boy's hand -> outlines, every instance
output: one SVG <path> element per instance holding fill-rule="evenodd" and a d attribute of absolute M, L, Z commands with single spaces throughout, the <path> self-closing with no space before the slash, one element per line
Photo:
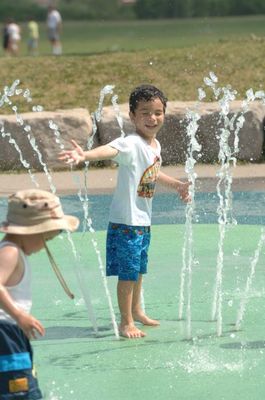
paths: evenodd
<path fill-rule="evenodd" d="M 191 199 L 190 200 L 189 190 L 190 182 L 182 182 L 178 181 L 177 187 L 177 191 L 179 195 L 181 200 L 186 203 L 188 203 Z"/>
<path fill-rule="evenodd" d="M 42 336 L 44 336 L 45 332 L 45 330 L 41 323 L 35 318 L 31 315 L 21 312 L 17 319 L 16 318 L 19 327 L 20 327 L 28 338 L 29 339 L 36 339 L 37 337 L 37 333 L 41 335 Z"/>
<path fill-rule="evenodd" d="M 183 182 L 175 178 L 169 176 L 164 173 L 160 170 L 158 176 L 158 182 L 165 186 L 169 187 L 177 191 L 179 195 L 181 200 L 187 203 L 191 200 L 189 193 L 189 187 L 191 183 L 189 182 Z"/>
<path fill-rule="evenodd" d="M 59 160 L 65 161 L 66 164 L 70 164 L 73 163 L 76 165 L 80 163 L 81 162 L 85 161 L 85 154 L 82 148 L 73 140 L 71 140 L 71 142 L 74 148 L 74 150 L 65 150 L 59 153 Z"/>

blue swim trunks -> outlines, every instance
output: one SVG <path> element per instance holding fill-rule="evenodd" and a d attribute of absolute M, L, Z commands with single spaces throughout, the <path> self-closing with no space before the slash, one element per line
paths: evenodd
<path fill-rule="evenodd" d="M 139 273 L 143 274 L 147 273 L 148 251 L 151 236 L 150 227 L 142 226 L 134 226 L 112 223 L 110 222 L 108 227 L 107 238 L 107 247 L 106 252 L 107 256 L 106 265 L 106 276 L 118 276 L 119 280 L 126 280 L 137 281 L 138 279 Z"/>
<path fill-rule="evenodd" d="M 43 398 L 39 388 L 38 383 L 33 370 L 32 362 L 33 352 L 29 341 L 21 329 L 17 325 L 3 321 L 0 321 L 0 400 L 38 400 Z"/>

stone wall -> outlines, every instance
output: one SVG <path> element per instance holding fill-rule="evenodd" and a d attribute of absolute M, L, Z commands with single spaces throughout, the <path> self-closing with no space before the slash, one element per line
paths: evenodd
<path fill-rule="evenodd" d="M 202 146 L 201 154 L 199 158 L 200 162 L 212 163 L 218 160 L 219 143 L 217 137 L 224 125 L 224 120 L 220 116 L 220 106 L 216 103 L 200 103 L 199 106 L 194 102 L 169 102 L 167 108 L 165 121 L 164 125 L 158 135 L 158 139 L 161 143 L 163 164 L 173 164 L 184 163 L 186 158 L 186 152 L 188 141 L 186 130 L 187 123 L 185 119 L 188 110 L 192 110 L 196 109 L 200 116 L 199 125 L 197 136 L 199 142 Z M 261 159 L 263 151 L 264 133 L 265 106 L 258 102 L 252 102 L 249 106 L 249 111 L 244 114 L 245 121 L 243 126 L 239 132 L 239 152 L 237 156 L 238 160 L 251 161 L 257 161 Z M 98 134 L 100 143 L 105 144 L 116 137 L 120 136 L 121 130 L 116 120 L 111 107 L 107 107 L 103 110 L 101 122 L 98 125 Z M 134 128 L 128 116 L 128 105 L 121 105 L 120 110 L 124 125 L 123 130 L 127 133 L 133 132 Z M 236 115 L 241 115 L 241 101 L 236 101 L 231 104 L 230 109 L 229 119 Z M 230 127 L 231 132 L 229 145 L 233 147 L 234 135 L 236 124 Z"/>
<path fill-rule="evenodd" d="M 2 126 L 0 138 L 0 170 L 18 170 L 23 169 L 20 159 L 19 154 L 14 145 L 14 140 L 21 151 L 23 159 L 30 164 L 31 168 L 38 171 L 42 171 L 42 166 L 39 160 L 38 151 L 34 150 L 30 143 L 31 138 L 35 138 L 35 144 L 42 156 L 42 160 L 52 169 L 64 169 L 66 166 L 57 160 L 61 144 L 68 148 L 71 146 L 70 141 L 73 137 L 82 147 L 86 147 L 88 135 L 92 133 L 92 122 L 88 111 L 84 109 L 76 109 L 72 110 L 51 112 L 36 112 L 21 114 L 23 121 L 18 122 L 16 116 L 8 116 L 4 115 L 0 116 L 0 130 Z M 56 136 L 56 129 L 51 129 L 50 125 L 54 127 L 57 126 L 60 137 Z M 26 129 L 29 125 L 31 130 Z M 97 143 L 95 138 L 95 145 Z"/>
<path fill-rule="evenodd" d="M 32 113 L 22 114 L 22 120 L 18 122 L 15 116 L 0 116 L 0 122 L 2 127 L 2 134 L 0 138 L 0 170 L 19 170 L 24 168 L 21 163 L 19 154 L 15 148 L 13 140 L 17 143 L 25 160 L 36 170 L 42 170 L 37 152 L 33 150 L 29 142 L 33 137 L 43 159 L 50 169 L 65 169 L 65 165 L 57 159 L 61 144 L 67 148 L 71 148 L 70 139 L 75 139 L 82 147 L 86 149 L 88 139 L 92 133 L 92 122 L 89 112 L 84 108 L 64 111 Z M 165 123 L 158 136 L 162 147 L 162 156 L 164 164 L 176 164 L 185 162 L 187 143 L 186 123 L 185 118 L 188 110 L 196 109 L 200 116 L 199 127 L 197 134 L 198 140 L 202 147 L 201 153 L 198 157 L 199 162 L 211 163 L 218 160 L 218 136 L 224 125 L 224 120 L 220 116 L 220 106 L 216 103 L 201 103 L 197 105 L 193 102 L 168 102 Z M 263 153 L 265 108 L 260 102 L 252 102 L 249 106 L 249 110 L 244 114 L 245 122 L 239 133 L 239 151 L 237 158 L 244 161 L 261 161 Z M 97 131 L 94 137 L 94 147 L 100 144 L 105 144 L 121 135 L 121 128 L 111 107 L 103 108 L 101 121 L 97 123 Z M 133 132 L 134 128 L 128 116 L 128 105 L 123 103 L 120 107 L 120 112 L 123 122 L 122 130 L 127 134 Z M 241 115 L 241 101 L 231 103 L 229 118 Z M 233 146 L 234 134 L 236 127 L 236 120 L 230 124 L 230 146 Z M 51 129 L 51 120 L 57 126 L 61 137 L 55 136 L 56 130 Z"/>

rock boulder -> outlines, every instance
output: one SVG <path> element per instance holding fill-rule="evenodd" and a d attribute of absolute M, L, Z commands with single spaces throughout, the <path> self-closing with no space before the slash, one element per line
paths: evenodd
<path fill-rule="evenodd" d="M 43 162 L 47 164 L 50 169 L 58 170 L 65 169 L 65 164 L 57 160 L 62 145 L 71 149 L 70 139 L 75 139 L 83 148 L 87 148 L 88 139 L 92 136 L 92 121 L 89 112 L 85 109 L 59 110 L 55 112 L 38 112 L 22 114 L 21 119 L 17 120 L 16 116 L 0 116 L 0 128 L 3 127 L 0 137 L 0 170 L 19 170 L 24 168 L 21 162 L 21 157 L 29 163 L 32 169 L 39 171 L 43 170 L 36 150 L 36 146 L 41 154 Z M 186 117 L 188 110 L 196 110 L 200 117 L 198 123 L 199 127 L 196 135 L 198 141 L 202 146 L 201 154 L 196 156 L 199 162 L 212 163 L 218 161 L 219 144 L 218 137 L 225 124 L 224 119 L 220 113 L 220 106 L 216 103 L 202 103 L 198 104 L 194 102 L 169 102 L 167 109 L 164 125 L 157 137 L 161 143 L 163 164 L 176 164 L 185 162 L 188 142 L 187 131 L 187 121 Z M 249 106 L 249 110 L 243 114 L 244 122 L 243 126 L 239 131 L 239 151 L 236 158 L 245 161 L 258 161 L 262 159 L 264 142 L 264 130 L 265 108 L 260 102 L 252 102 Z M 101 144 L 106 144 L 123 133 L 128 134 L 135 130 L 129 118 L 128 104 L 121 104 L 119 108 L 119 113 L 117 117 L 112 107 L 103 107 L 102 116 L 97 125 L 97 131 L 94 137 L 94 147 Z M 229 145 L 233 148 L 236 126 L 236 122 L 242 114 L 241 102 L 237 101 L 230 104 L 230 112 L 228 116 L 230 123 L 229 128 L 230 132 Z M 14 143 L 21 150 L 21 156 L 16 149 Z M 30 139 L 34 146 L 35 151 L 30 144 Z M 110 165 L 106 161 L 104 165 Z"/>
<path fill-rule="evenodd" d="M 199 127 L 196 136 L 198 141 L 202 146 L 202 151 L 197 161 L 210 163 L 218 161 L 219 145 L 219 137 L 221 130 L 225 126 L 224 119 L 220 113 L 220 107 L 218 103 L 202 103 L 198 104 L 194 102 L 169 102 L 167 108 L 164 125 L 158 135 L 159 140 L 162 148 L 162 158 L 164 164 L 176 164 L 185 162 L 188 142 L 186 117 L 188 110 L 196 110 L 200 117 L 198 123 Z M 244 161 L 257 161 L 261 159 L 263 153 L 264 131 L 265 107 L 258 101 L 250 103 L 248 112 L 243 114 L 244 119 L 244 123 L 238 134 L 239 138 L 239 151 L 237 158 Z M 100 144 L 105 144 L 117 137 L 121 135 L 121 130 L 114 113 L 112 107 L 104 107 L 101 120 L 98 124 L 98 136 Z M 228 116 L 230 121 L 235 120 L 229 127 L 230 132 L 229 145 L 233 149 L 236 127 L 236 122 L 239 116 L 242 115 L 242 103 L 238 101 L 230 103 L 230 112 Z M 135 130 L 128 116 L 128 104 L 120 105 L 120 112 L 123 122 L 123 131 L 127 134 Z"/>
<path fill-rule="evenodd" d="M 65 169 L 65 165 L 60 161 L 58 161 L 58 154 L 63 146 L 70 148 L 70 139 L 75 139 L 82 147 L 86 147 L 88 138 L 92 132 L 92 124 L 89 112 L 85 109 L 74 109 L 72 110 L 59 110 L 55 112 L 35 112 L 22 114 L 18 119 L 15 115 L 9 116 L 4 115 L 0 116 L 0 129 L 3 128 L 0 137 L 1 170 L 19 170 L 23 168 L 20 158 L 29 163 L 31 168 L 38 171 L 44 170 L 39 159 L 38 151 L 42 156 L 42 160 L 50 169 Z M 98 144 L 96 137 L 94 145 Z M 21 154 L 16 150 L 17 146 Z"/>

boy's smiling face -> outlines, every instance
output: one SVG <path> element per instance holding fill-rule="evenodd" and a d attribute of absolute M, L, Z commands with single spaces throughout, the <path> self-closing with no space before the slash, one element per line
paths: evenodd
<path fill-rule="evenodd" d="M 154 139 L 161 128 L 164 122 L 165 113 L 163 104 L 159 98 L 154 98 L 153 100 L 147 101 L 139 101 L 136 109 L 134 113 L 130 112 L 130 117 L 136 128 L 136 132 L 142 137 L 149 142 L 150 142 Z"/>

